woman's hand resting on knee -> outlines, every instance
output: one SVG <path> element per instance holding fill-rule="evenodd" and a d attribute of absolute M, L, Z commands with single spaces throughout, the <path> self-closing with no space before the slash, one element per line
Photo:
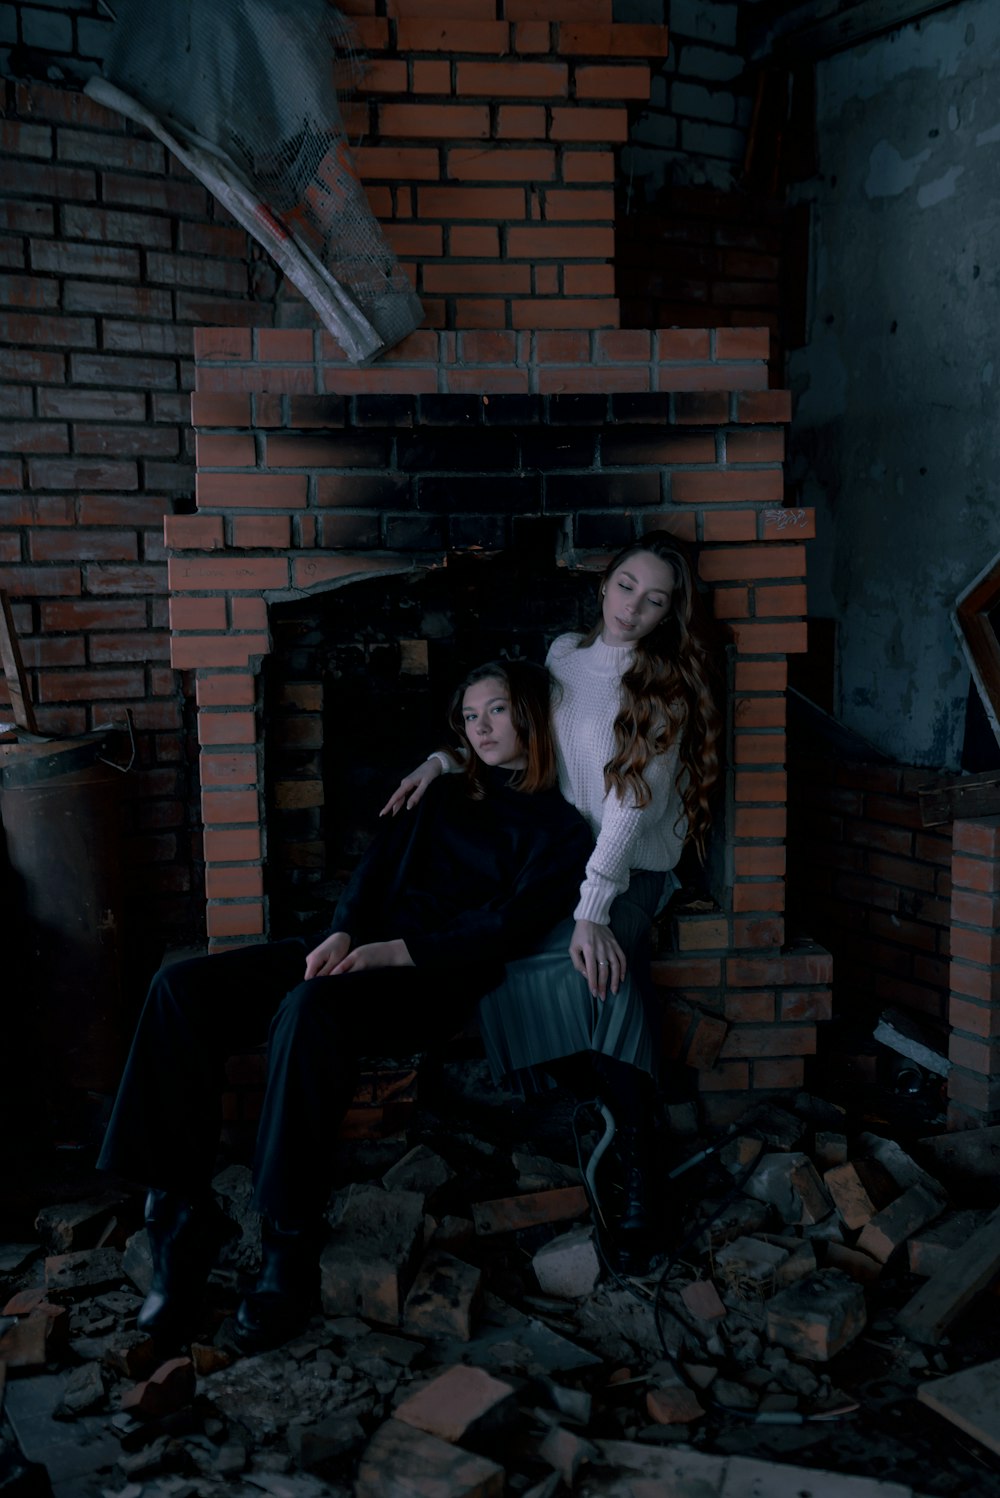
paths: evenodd
<path fill-rule="evenodd" d="M 323 976 L 330 976 L 349 953 L 352 940 L 347 932 L 335 932 L 326 938 L 306 956 L 305 980 Z"/>
<path fill-rule="evenodd" d="M 443 773 L 443 767 L 439 759 L 433 758 L 425 761 L 412 772 L 403 778 L 399 786 L 379 813 L 381 818 L 390 813 L 394 816 L 403 809 L 409 810 L 416 806 L 424 794 L 429 784 Z"/>
<path fill-rule="evenodd" d="M 574 967 L 587 981 L 593 995 L 604 1002 L 610 986 L 611 994 L 616 994 L 627 973 L 627 962 L 623 951 L 609 925 L 579 919 L 575 925 L 569 952 Z"/>
<path fill-rule="evenodd" d="M 365 944 L 348 953 L 333 971 L 333 975 L 392 967 L 414 967 L 414 963 L 404 940 L 396 939 Z"/>
<path fill-rule="evenodd" d="M 351 951 L 351 937 L 346 932 L 337 932 L 328 937 L 306 957 L 305 979 L 390 967 L 414 967 L 414 963 L 405 942 L 401 939 L 363 944 Z"/>

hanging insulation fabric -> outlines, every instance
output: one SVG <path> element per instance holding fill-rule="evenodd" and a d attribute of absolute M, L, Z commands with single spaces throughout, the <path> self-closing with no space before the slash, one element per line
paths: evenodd
<path fill-rule="evenodd" d="M 326 0 L 161 0 L 153 7 L 141 0 L 116 0 L 116 17 L 102 76 L 89 80 L 85 91 L 99 102 L 126 115 L 159 138 L 269 252 L 353 361 L 365 364 L 412 332 L 423 320 L 423 310 L 374 217 L 353 169 L 337 93 L 350 88 L 359 71 L 348 19 Z"/>

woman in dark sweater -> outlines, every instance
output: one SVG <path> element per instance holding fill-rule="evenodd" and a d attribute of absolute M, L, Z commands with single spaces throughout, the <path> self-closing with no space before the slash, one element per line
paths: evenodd
<path fill-rule="evenodd" d="M 397 819 L 375 840 L 337 904 L 330 934 L 309 953 L 298 938 L 177 963 L 156 974 L 143 1010 L 100 1157 L 98 1167 L 149 1184 L 146 1217 L 154 1277 L 138 1323 L 166 1347 L 189 1334 L 213 1256 L 210 1180 L 217 1143 L 224 1057 L 268 1038 L 267 1082 L 254 1162 L 255 1204 L 262 1215 L 262 1268 L 256 1287 L 237 1311 L 238 1336 L 248 1351 L 278 1344 L 301 1328 L 314 1306 L 322 1213 L 331 1189 L 333 1143 L 355 1088 L 360 1056 L 426 1048 L 458 1031 L 482 995 L 501 980 L 505 960 L 522 954 L 571 909 L 592 841 L 585 821 L 558 793 L 546 671 L 529 663 L 504 661 L 478 668 L 454 694 L 449 720 L 473 750 L 465 773 L 434 784 L 413 819 Z"/>

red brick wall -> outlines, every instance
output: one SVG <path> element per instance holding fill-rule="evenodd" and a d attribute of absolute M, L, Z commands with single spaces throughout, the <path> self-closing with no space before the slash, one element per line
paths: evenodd
<path fill-rule="evenodd" d="M 796 922 L 832 952 L 835 962 L 834 991 L 838 1012 L 876 1022 L 880 1009 L 892 1005 L 943 1022 L 948 1018 L 952 826 L 922 828 L 916 788 L 933 778 L 928 768 L 842 763 L 835 759 L 793 757 L 790 790 L 789 891 Z"/>
<path fill-rule="evenodd" d="M 130 711 L 139 734 L 140 764 L 124 785 L 130 798 L 131 834 L 126 851 L 147 934 L 182 933 L 201 916 L 189 896 L 200 836 L 191 816 L 190 768 L 184 744 L 181 677 L 170 667 L 163 516 L 193 504 L 194 456 L 189 421 L 193 328 L 202 324 L 272 322 L 275 273 L 197 182 L 166 158 L 164 148 L 77 92 L 3 83 L 0 154 L 0 585 L 10 594 L 40 725 L 45 733 L 79 733 Z M 0 677 L 0 703 L 9 700 Z"/>
<path fill-rule="evenodd" d="M 952 1065 L 948 1080 L 949 1124 L 951 1128 L 980 1127 L 1000 1123 L 1000 859 L 1000 817 L 955 820 L 953 831 L 951 916 L 952 922 L 949 1016 L 951 1027 L 949 1054 Z"/>
<path fill-rule="evenodd" d="M 376 0 L 348 0 L 369 65 L 357 99 L 344 111 L 350 138 L 362 142 L 354 156 L 370 202 L 425 305 L 427 327 L 497 329 L 616 327 L 619 319 L 613 282 L 616 153 L 628 138 L 630 115 L 650 94 L 650 62 L 666 57 L 667 33 L 663 26 L 612 23 L 612 0 L 464 0 L 460 6 L 398 3 L 388 17 L 376 15 Z"/>
<path fill-rule="evenodd" d="M 616 224 L 615 274 L 623 327 L 766 326 L 772 334 L 771 363 L 780 384 L 784 350 L 794 338 L 788 324 L 794 313 L 794 289 L 788 278 L 796 260 L 792 240 L 799 219 L 784 203 L 756 195 L 718 192 L 707 188 L 679 187 L 664 190 L 653 203 L 620 211 Z"/>

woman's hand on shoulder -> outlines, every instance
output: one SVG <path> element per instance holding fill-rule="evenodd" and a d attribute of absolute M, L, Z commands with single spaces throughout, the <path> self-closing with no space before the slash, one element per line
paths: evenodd
<path fill-rule="evenodd" d="M 326 938 L 307 955 L 304 975 L 306 980 L 318 977 L 330 976 L 349 953 L 351 944 L 351 936 L 345 932 L 335 932 Z"/>
<path fill-rule="evenodd" d="M 612 994 L 616 994 L 627 973 L 627 962 L 623 951 L 609 925 L 577 919 L 569 949 L 569 954 L 574 967 L 587 981 L 593 996 L 605 1001 L 609 988 Z"/>
<path fill-rule="evenodd" d="M 443 773 L 443 767 L 439 759 L 433 758 L 425 761 L 401 781 L 399 786 L 379 813 L 380 818 L 390 813 L 394 816 L 404 809 L 409 810 L 416 806 L 423 796 L 428 786 Z"/>

